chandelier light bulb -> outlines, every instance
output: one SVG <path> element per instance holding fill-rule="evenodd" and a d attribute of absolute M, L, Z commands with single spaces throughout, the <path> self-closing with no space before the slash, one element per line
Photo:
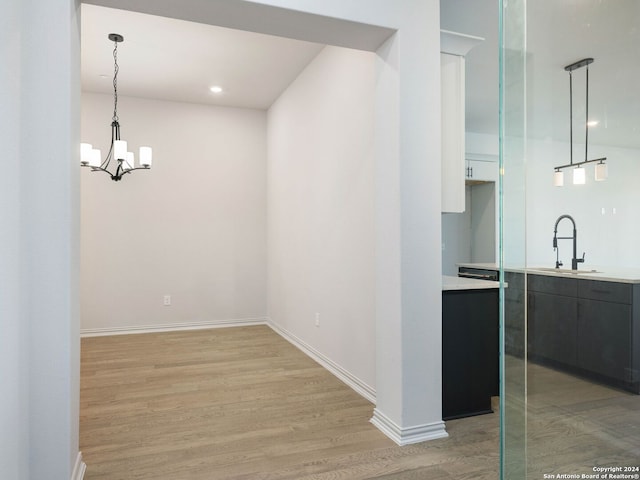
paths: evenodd
<path fill-rule="evenodd" d="M 91 156 L 92 146 L 91 144 L 85 143 L 81 143 L 80 146 L 80 157 L 81 165 L 89 165 Z"/>
<path fill-rule="evenodd" d="M 603 163 L 598 163 L 595 167 L 595 180 L 598 181 L 603 181 L 607 179 L 608 177 L 608 171 L 607 164 Z"/>
<path fill-rule="evenodd" d="M 152 147 L 144 146 L 139 148 L 139 159 L 141 167 L 150 168 L 152 164 Z"/>
<path fill-rule="evenodd" d="M 578 167 L 573 170 L 573 184 L 576 185 L 584 185 L 586 182 L 586 172 L 584 168 L 582 167 Z"/>
<path fill-rule="evenodd" d="M 130 170 L 135 168 L 134 164 L 135 160 L 134 154 L 131 152 L 126 152 L 124 166 L 123 164 L 123 169 Z"/>
<path fill-rule="evenodd" d="M 116 160 L 124 160 L 126 159 L 127 149 L 127 142 L 125 141 L 119 140 L 115 140 L 113 146 L 113 155 Z"/>
<path fill-rule="evenodd" d="M 101 164 L 101 151 L 98 149 L 92 149 L 90 152 L 88 165 L 91 167 L 99 168 Z"/>
<path fill-rule="evenodd" d="M 554 186 L 558 187 L 562 187 L 564 184 L 564 174 L 562 171 L 558 170 L 554 172 Z"/>

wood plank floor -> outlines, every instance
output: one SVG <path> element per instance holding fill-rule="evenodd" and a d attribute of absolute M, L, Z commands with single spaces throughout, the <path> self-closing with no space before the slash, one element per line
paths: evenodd
<path fill-rule="evenodd" d="M 592 474 L 594 466 L 640 466 L 640 396 L 606 386 L 593 383 L 571 375 L 530 363 L 528 367 L 528 417 L 527 422 L 528 478 L 543 478 L 543 474 Z"/>
<path fill-rule="evenodd" d="M 87 467 L 85 479 L 132 480 L 136 479 L 201 480 L 293 479 L 297 480 L 328 479 L 358 480 L 375 478 L 389 480 L 458 479 L 495 480 L 498 475 L 498 415 L 494 414 L 447 422 L 450 438 L 399 448 L 370 423 L 373 406 L 316 363 L 265 326 L 179 332 L 82 338 L 80 444 Z"/>
<path fill-rule="evenodd" d="M 446 422 L 450 438 L 399 448 L 370 423 L 373 406 L 266 326 L 178 332 L 89 338 L 82 339 L 80 445 L 87 467 L 86 479 L 132 480 L 141 479 L 193 480 L 360 479 L 399 480 L 459 479 L 490 480 L 498 479 L 499 421 L 497 413 Z M 593 466 L 640 465 L 640 396 L 597 385 L 532 363 L 528 367 L 528 396 L 507 395 L 507 412 L 527 410 L 527 415 L 509 417 L 508 439 L 526 444 L 526 453 L 506 458 L 511 478 L 541 479 L 545 473 L 590 474 Z M 524 364 L 519 360 L 508 357 L 509 389 L 524 392 Z"/>

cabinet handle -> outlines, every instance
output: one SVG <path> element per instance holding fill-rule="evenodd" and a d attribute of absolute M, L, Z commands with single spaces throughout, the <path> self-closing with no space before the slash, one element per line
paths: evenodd
<path fill-rule="evenodd" d="M 493 275 L 489 274 L 478 274 L 467 272 L 461 272 L 460 274 L 459 272 L 459 277 L 473 278 L 491 280 L 497 281 L 497 273 Z"/>

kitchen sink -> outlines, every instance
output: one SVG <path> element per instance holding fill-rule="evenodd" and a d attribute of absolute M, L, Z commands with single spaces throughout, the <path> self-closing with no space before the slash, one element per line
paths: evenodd
<path fill-rule="evenodd" d="M 537 271 L 550 272 L 569 275 L 589 274 L 598 273 L 603 273 L 596 270 L 577 270 L 557 268 L 545 267 L 541 267 L 539 268 L 531 268 L 530 271 Z"/>

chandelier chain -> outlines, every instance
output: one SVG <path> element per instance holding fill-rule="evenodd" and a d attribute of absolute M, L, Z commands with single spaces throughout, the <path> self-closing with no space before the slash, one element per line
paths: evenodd
<path fill-rule="evenodd" d="M 119 67 L 117 61 L 117 48 L 118 42 L 114 40 L 114 48 L 113 52 L 114 62 L 114 77 L 113 81 L 114 93 L 114 106 L 113 119 L 112 117 L 113 122 L 118 122 L 119 119 L 117 113 L 117 104 L 118 100 L 117 83 L 117 76 L 119 71 Z"/>

